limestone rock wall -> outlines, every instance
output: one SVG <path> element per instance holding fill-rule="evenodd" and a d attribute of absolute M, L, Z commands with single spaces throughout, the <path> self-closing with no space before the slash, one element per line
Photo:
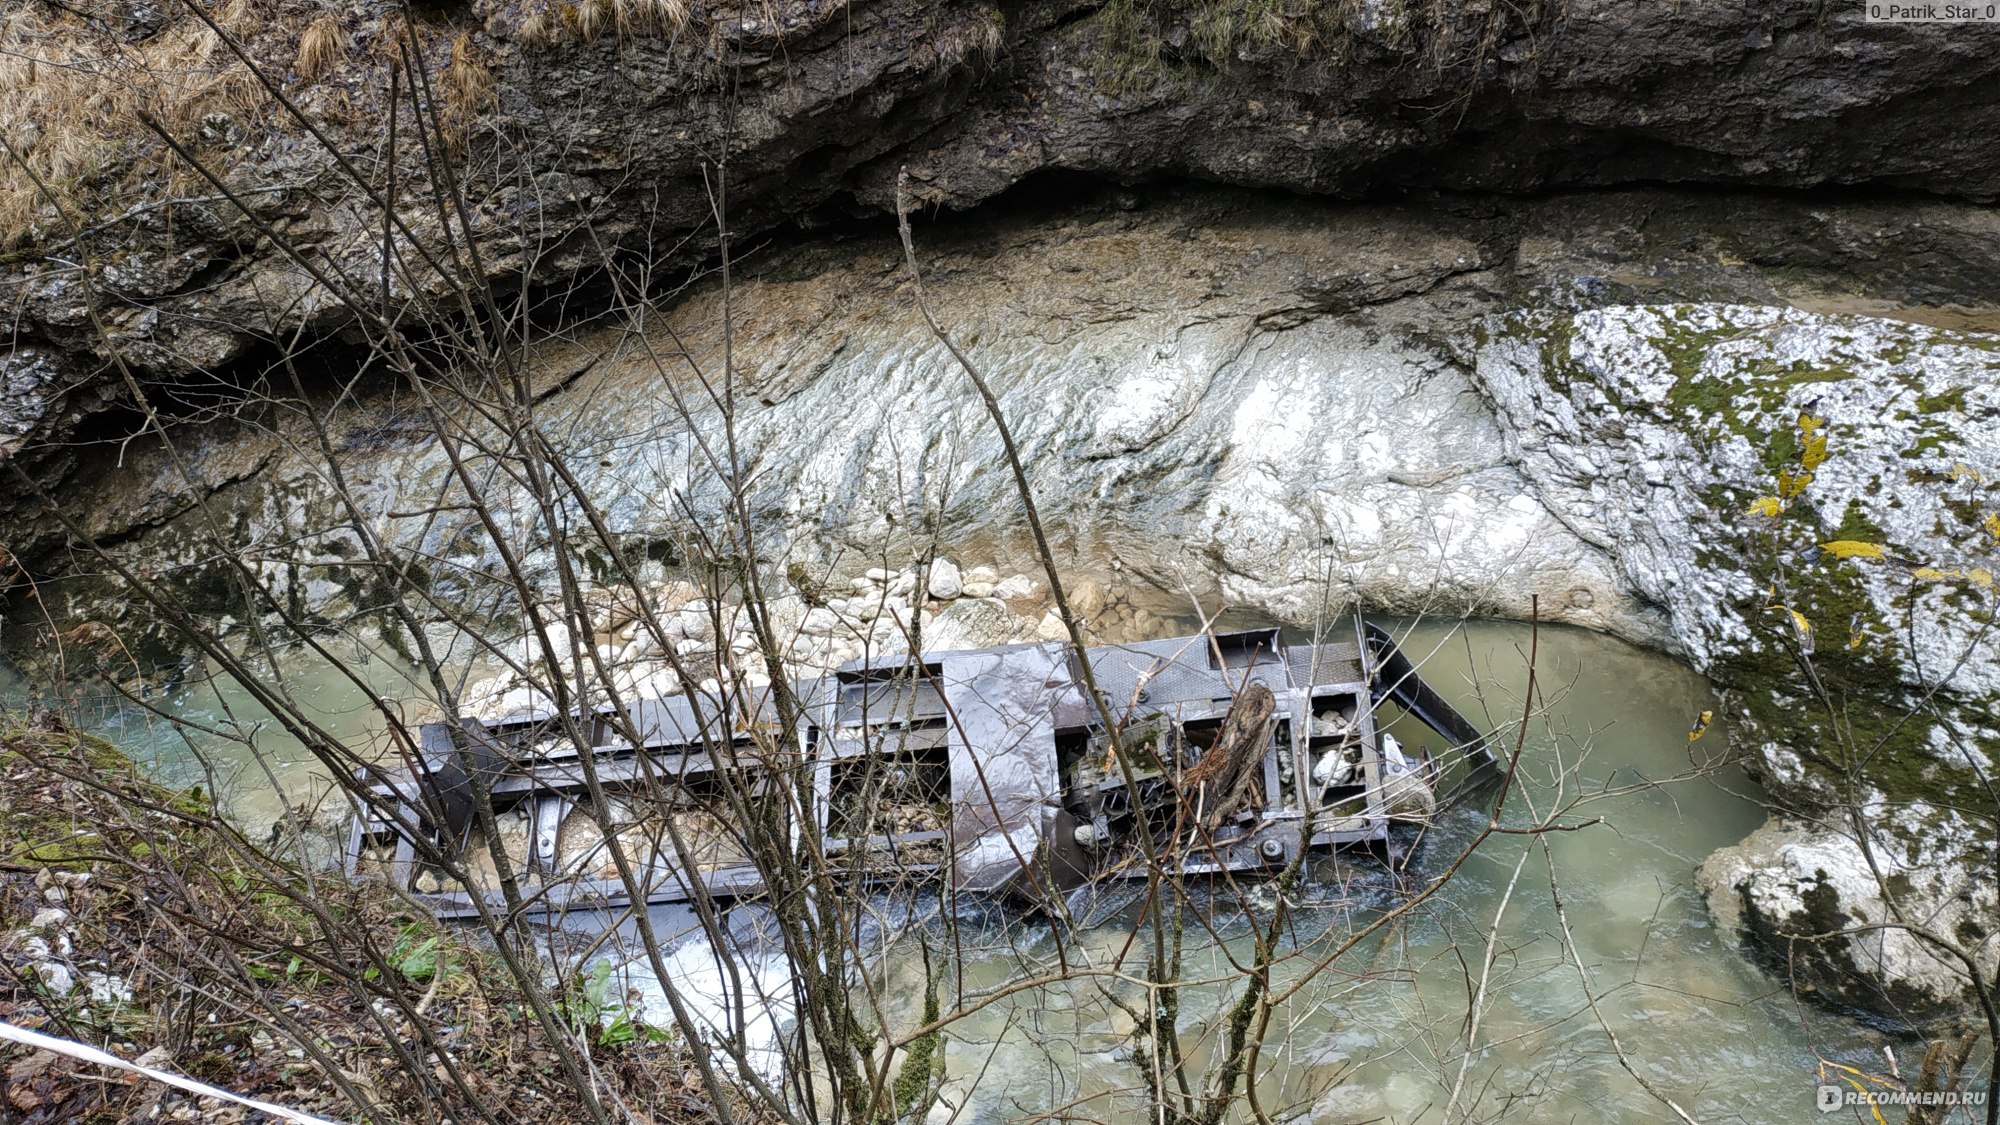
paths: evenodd
<path fill-rule="evenodd" d="M 654 257 L 656 269 L 710 255 L 717 167 L 728 165 L 730 226 L 740 237 L 882 213 L 905 166 L 921 204 L 966 208 L 1053 173 L 1128 182 L 1167 177 L 1340 196 L 1398 190 L 1524 193 L 1642 183 L 1698 183 L 1771 188 L 1849 185 L 1980 200 L 2000 193 L 2000 30 L 1986 25 L 1866 24 L 1857 5 L 1816 3 L 1646 5 L 1594 0 L 1501 4 L 1309 4 L 1278 20 L 1245 20 L 1242 5 L 1205 0 L 1139 4 L 1131 0 L 761 0 L 758 4 L 694 3 L 674 26 L 609 18 L 625 5 L 478 0 L 425 7 L 424 58 L 439 82 L 493 93 L 452 118 L 463 145 L 472 241 L 489 276 L 557 287 L 601 264 L 608 247 Z M 372 294 L 381 268 L 381 210 L 259 85 L 236 76 L 258 110 L 208 113 L 181 138 L 215 166 L 248 215 L 203 182 L 151 174 L 161 144 L 134 121 L 98 125 L 105 137 L 40 137 L 39 145 L 84 144 L 97 170 L 76 185 L 67 218 L 46 207 L 0 262 L 10 332 L 0 346 L 0 420 L 15 463 L 54 484 L 75 466 L 54 451 L 80 421 L 127 398 L 111 354 L 147 381 L 244 381 L 235 364 L 294 334 L 336 331 L 350 320 L 326 282 L 341 275 Z M 339 51 L 307 71 L 296 65 L 303 28 L 281 11 L 236 27 L 273 81 L 357 167 L 387 165 L 386 95 L 397 4 L 339 5 Z M 73 59 L 126 57 L 179 26 L 151 6 L 95 1 L 97 21 L 51 13 Z M 446 276 L 419 267 L 387 295 L 404 323 L 457 316 Z M 445 260 L 438 207 L 415 185 L 404 187 L 408 236 Z M 421 163 L 407 124 L 398 160 L 412 176 Z"/>
<path fill-rule="evenodd" d="M 1767 840 L 1708 865 L 1720 909 L 1769 941 L 1921 915 L 1991 960 L 1996 662 L 1988 631 L 2000 545 L 1986 518 L 2000 510 L 2000 317 L 1980 304 L 2000 266 L 1990 211 L 1935 203 L 1834 205 L 1647 191 L 1502 205 L 1340 207 L 1208 191 L 1100 201 L 926 233 L 921 255 L 938 316 L 992 380 L 1024 453 L 1059 556 L 1100 636 L 1141 635 L 1198 604 L 1306 625 L 1347 608 L 1524 616 L 1594 627 L 1685 655 L 1729 693 L 1733 729 L 1783 809 Z M 782 593 L 816 663 L 895 642 L 912 623 L 952 644 L 1044 635 L 1046 605 L 1026 575 L 1036 573 L 997 440 L 964 374 L 922 326 L 894 238 L 879 236 L 775 253 L 743 267 L 729 304 L 736 442 L 770 573 L 818 589 Z M 380 573 L 358 562 L 301 411 L 177 429 L 178 460 L 150 440 L 122 442 L 64 492 L 67 514 L 133 565 L 179 587 L 224 630 L 236 626 L 224 550 L 313 620 L 336 625 L 381 599 Z M 544 426 L 634 554 L 669 560 L 726 522 L 715 447 L 724 303 L 709 282 L 648 321 L 540 341 L 532 351 Z M 460 507 L 440 444 L 393 394 L 315 404 L 373 532 L 415 561 L 434 596 L 478 614 L 494 542 Z M 1953 1005 L 1950 971 L 1901 940 L 1858 938 L 1828 949 L 1814 979 L 1842 999 L 1936 1010 Z M 120 635 L 124 661 L 152 626 L 116 586 L 87 574 L 40 582 L 1 636 L 32 656 L 79 620 Z M 525 496 L 499 489 L 500 530 L 532 573 L 551 580 L 557 545 Z M 957 599 L 917 583 L 912 561 L 934 554 L 967 565 Z M 24 519 L 9 525 L 38 559 L 60 556 L 61 529 Z M 695 613 L 675 641 L 693 653 L 732 647 Z M 637 639 L 610 623 L 589 640 L 620 659 Z M 1814 436 L 1826 446 L 1798 484 Z"/>
<path fill-rule="evenodd" d="M 1722 915 L 1739 919 L 1783 952 L 1791 940 L 1855 928 L 1850 936 L 1802 945 L 1806 981 L 1842 999 L 1918 1016 L 1962 999 L 1963 967 L 1913 934 L 1930 930 L 1974 953 L 1989 979 L 2000 956 L 2000 884 L 1996 884 L 1996 774 L 2000 774 L 2000 647 L 1993 643 L 2000 526 L 2000 336 L 1751 306 L 1682 304 L 1498 317 L 1489 324 L 1478 379 L 1499 410 L 1511 454 L 1549 508 L 1614 555 L 1627 587 L 1666 611 L 1681 649 L 1727 691 L 1740 747 L 1750 753 L 1785 819 L 1710 860 L 1704 872 Z"/>

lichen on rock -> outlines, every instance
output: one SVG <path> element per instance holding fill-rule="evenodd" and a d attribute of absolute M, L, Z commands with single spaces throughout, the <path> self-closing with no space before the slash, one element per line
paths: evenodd
<path fill-rule="evenodd" d="M 1746 305 L 1679 305 L 1495 317 L 1480 357 L 1480 382 L 1503 416 L 1511 453 L 1547 504 L 1611 551 L 1634 591 L 1665 609 L 1676 644 L 1726 692 L 1741 743 L 1784 815 L 1755 840 L 1718 854 L 1704 869 L 1721 910 L 1767 941 L 1784 942 L 1857 926 L 1906 925 L 1831 939 L 1794 965 L 1827 994 L 1920 1015 L 1961 1001 L 1968 980 L 1951 958 L 1912 950 L 1914 929 L 1941 927 L 1991 974 L 2000 951 L 1994 935 L 1994 767 L 2000 743 L 1991 709 L 2000 692 L 2000 653 L 1990 636 L 2000 535 L 1989 522 L 2000 502 L 2000 337 Z"/>

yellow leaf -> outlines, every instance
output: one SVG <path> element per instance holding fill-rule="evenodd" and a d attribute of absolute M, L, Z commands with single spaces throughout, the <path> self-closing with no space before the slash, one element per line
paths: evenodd
<path fill-rule="evenodd" d="M 1706 732 L 1713 718 L 1713 710 L 1703 710 L 1696 718 L 1688 731 L 1687 738 L 1688 742 L 1692 743 L 1700 739 Z"/>
<path fill-rule="evenodd" d="M 1771 604 L 1766 609 L 1781 610 L 1789 614 L 1799 639 L 1802 650 L 1809 654 L 1814 650 L 1814 630 L 1808 618 L 1797 610 L 1778 604 Z"/>
<path fill-rule="evenodd" d="M 1746 514 L 1775 517 L 1780 514 L 1780 501 L 1775 497 L 1765 496 L 1755 499 L 1746 511 Z M 2000 521 L 2000 516 L 1995 518 Z"/>
<path fill-rule="evenodd" d="M 1944 569 L 1929 567 L 1915 567 L 1911 572 L 1913 579 L 1920 581 L 1968 581 L 1984 589 L 1992 589 L 1994 580 L 1991 571 L 1985 568 L 1973 568 L 1965 571 L 1957 568 Z"/>
<path fill-rule="evenodd" d="M 1815 470 L 1824 462 L 1827 452 L 1827 437 L 1823 433 L 1807 437 L 1801 457 L 1801 465 L 1809 473 Z"/>
<path fill-rule="evenodd" d="M 1803 411 L 1798 415 L 1797 424 L 1804 435 L 1811 437 L 1818 430 L 1826 426 L 1828 420 L 1824 417 L 1816 415 L 1808 411 Z"/>
<path fill-rule="evenodd" d="M 1879 544 L 1850 540 L 1836 540 L 1820 543 L 1821 550 L 1837 558 L 1848 559 L 1867 559 L 1882 560 L 1886 554 L 1885 548 Z"/>
<path fill-rule="evenodd" d="M 1996 541 L 2000 541 L 2000 513 L 1990 513 L 1982 524 L 1984 528 Z"/>
<path fill-rule="evenodd" d="M 1789 471 L 1780 471 L 1778 479 L 1779 483 L 1778 494 L 1781 499 L 1789 500 L 1802 494 L 1815 478 L 1811 472 L 1802 472 L 1795 474 Z"/>
<path fill-rule="evenodd" d="M 1954 463 L 1951 474 L 1953 480 L 1968 478 L 1972 479 L 1975 483 L 1984 483 L 1984 475 L 1977 469 L 1962 463 Z"/>

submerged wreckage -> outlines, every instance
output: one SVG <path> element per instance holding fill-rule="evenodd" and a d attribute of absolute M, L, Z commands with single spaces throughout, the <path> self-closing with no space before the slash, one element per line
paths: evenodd
<path fill-rule="evenodd" d="M 733 714 L 722 699 L 677 696 L 636 704 L 623 724 L 609 715 L 522 714 L 490 725 L 471 720 L 424 726 L 422 761 L 381 785 L 351 831 L 349 870 L 394 879 L 444 918 L 474 914 L 476 894 L 504 911 L 495 854 L 504 855 L 529 910 L 546 915 L 629 905 L 634 897 L 612 863 L 604 828 L 618 835 L 650 906 L 706 897 L 754 900 L 765 887 L 739 832 L 741 796 L 784 784 L 801 787 L 765 807 L 811 809 L 790 832 L 812 832 L 827 857 L 866 856 L 852 868 L 865 884 L 923 879 L 960 893 L 1044 895 L 1092 880 L 1144 874 L 1142 834 L 1182 874 L 1279 868 L 1306 850 L 1365 844 L 1392 849 L 1391 820 L 1425 818 L 1436 808 L 1446 760 L 1464 757 L 1462 791 L 1493 770 L 1482 736 L 1422 681 L 1385 632 L 1356 620 L 1352 642 L 1287 645 L 1276 628 L 1088 648 L 1082 655 L 1119 726 L 1115 753 L 1071 649 L 1050 643 L 858 661 L 829 677 L 793 685 L 801 719 L 783 732 L 768 699 L 755 715 Z M 1446 740 L 1442 753 L 1410 756 L 1377 723 L 1377 706 L 1391 700 Z M 500 848 L 483 838 L 471 797 L 476 784 L 490 793 Z M 465 857 L 470 886 L 447 879 L 420 857 L 454 853 Z"/>

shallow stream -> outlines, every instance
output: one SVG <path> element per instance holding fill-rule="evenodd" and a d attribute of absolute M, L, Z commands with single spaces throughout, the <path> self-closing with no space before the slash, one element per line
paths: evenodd
<path fill-rule="evenodd" d="M 1695 867 L 1712 849 L 1738 841 L 1764 819 L 1754 786 L 1722 758 L 1729 733 L 1721 722 L 1690 744 L 1689 723 L 1714 703 L 1704 679 L 1676 662 L 1585 631 L 1545 628 L 1539 634 L 1534 712 L 1520 735 L 1531 631 L 1525 625 L 1401 623 L 1396 632 L 1431 684 L 1482 727 L 1521 736 L 1522 770 L 1505 819 L 1516 827 L 1555 816 L 1563 831 L 1490 837 L 1438 893 L 1320 969 L 1277 1012 L 1258 1090 L 1269 1112 L 1317 1106 L 1313 1120 L 1437 1121 L 1449 1118 L 1604 1121 L 1673 1120 L 1672 1112 L 1623 1069 L 1627 1065 L 1702 1122 L 1809 1120 L 1819 1058 L 1879 1069 L 1882 1036 L 1850 1020 L 1797 1002 L 1713 926 L 1692 882 Z M 1078 981 L 1020 992 L 958 1023 L 948 1039 L 946 1097 L 971 1121 L 1017 1120 L 1066 1105 L 1077 1119 L 1124 1120 L 1137 1114 L 1132 1012 L 1133 984 Z M 261 732 L 262 766 L 239 744 L 199 729 L 248 729 L 263 713 L 233 687 L 195 686 L 156 702 L 177 724 L 105 694 L 69 701 L 85 720 L 171 784 L 209 787 L 257 835 L 288 807 L 317 810 L 320 828 L 340 819 L 321 769 L 281 730 Z M 1460 807 L 1416 842 L 1400 877 L 1368 859 L 1329 867 L 1302 893 L 1275 987 L 1291 988 L 1338 946 L 1450 866 L 1487 821 L 1482 807 Z M 945 972 L 944 1006 L 1055 967 L 1048 925 L 988 913 L 957 935 L 966 955 Z M 1217 941 L 1190 924 L 1183 979 L 1228 975 L 1225 954 L 1249 955 L 1251 920 L 1269 917 L 1271 890 L 1257 887 L 1216 900 Z M 334 733 L 364 742 L 381 726 L 357 686 L 303 660 L 286 670 L 288 686 Z M 881 961 L 893 1012 L 914 1019 L 921 1000 L 921 960 L 908 931 Z M 1071 952 L 1104 966 L 1126 942 L 1137 907 L 1111 899 Z M 1182 1028 L 1213 1027 L 1226 990 L 1191 982 L 1180 997 Z M 383 656 L 369 664 L 380 689 L 393 697 L 400 666 Z M 1437 739 L 1404 718 L 1389 727 L 1411 747 Z M 19 678 L 0 668 L 0 694 L 17 703 L 26 692 Z M 1479 1021 L 1469 1062 L 1462 1047 L 1475 993 Z M 1189 1062 L 1200 1075 L 1214 1043 L 1193 1043 Z M 1576 960 L 1590 976 L 1591 1010 Z M 1142 953 L 1123 968 L 1143 974 Z M 1551 870 L 1567 920 L 1557 914 Z"/>

